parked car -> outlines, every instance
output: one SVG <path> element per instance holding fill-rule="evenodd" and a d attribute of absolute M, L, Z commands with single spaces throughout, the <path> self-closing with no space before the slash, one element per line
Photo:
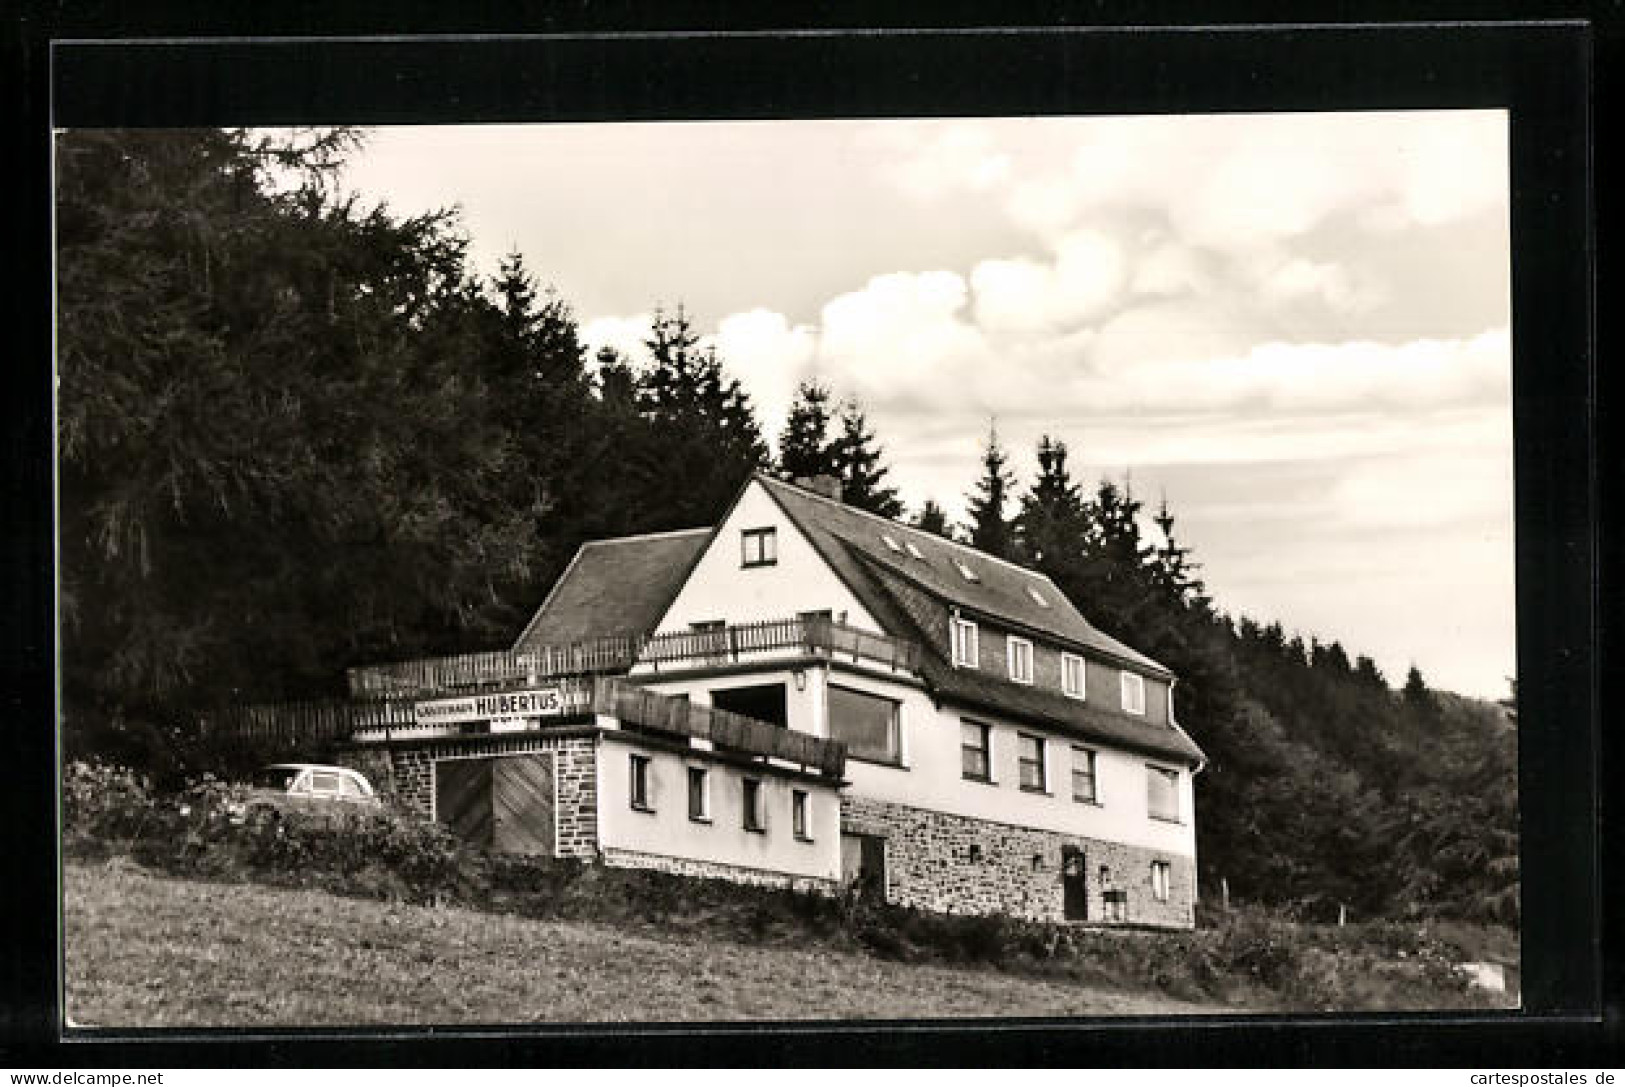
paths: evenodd
<path fill-rule="evenodd" d="M 286 811 L 305 811 L 336 813 L 353 809 L 381 808 L 382 800 L 364 775 L 349 768 L 324 764 L 282 763 L 264 767 L 253 774 L 247 796 L 228 805 L 227 814 L 233 824 L 278 819 Z"/>

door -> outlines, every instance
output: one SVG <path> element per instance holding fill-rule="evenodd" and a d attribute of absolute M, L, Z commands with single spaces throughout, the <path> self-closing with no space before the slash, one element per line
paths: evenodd
<path fill-rule="evenodd" d="M 1062 846 L 1063 917 L 1067 920 L 1087 920 L 1086 858 L 1083 852 L 1075 846 Z"/>
<path fill-rule="evenodd" d="M 554 795 L 551 759 L 546 756 L 503 757 L 493 760 L 492 797 L 493 824 L 491 849 L 496 852 L 552 855 L 554 851 Z"/>
<path fill-rule="evenodd" d="M 451 829 L 460 838 L 479 849 L 490 849 L 492 837 L 492 759 L 447 759 L 434 762 L 435 811 L 436 819 Z"/>
<path fill-rule="evenodd" d="M 471 846 L 496 852 L 550 855 L 554 854 L 555 798 L 551 756 L 543 754 L 505 757 L 437 760 L 434 764 L 435 816 Z"/>
<path fill-rule="evenodd" d="M 842 833 L 841 841 L 842 883 L 848 885 L 856 884 L 860 893 L 884 899 L 886 887 L 885 856 L 885 838 L 873 835 Z"/>

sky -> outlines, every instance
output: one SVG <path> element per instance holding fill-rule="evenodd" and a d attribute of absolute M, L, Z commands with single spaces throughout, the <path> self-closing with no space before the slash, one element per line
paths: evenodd
<path fill-rule="evenodd" d="M 960 520 L 992 425 L 1025 488 L 1042 434 L 1065 441 L 1077 480 L 1127 479 L 1150 513 L 1164 496 L 1218 606 L 1369 654 L 1397 686 L 1414 662 L 1434 687 L 1500 698 L 1515 667 L 1507 120 L 1503 111 L 425 127 L 377 128 L 347 171 L 347 184 L 401 214 L 458 206 L 476 267 L 487 274 L 511 250 L 573 307 L 588 342 L 638 353 L 653 310 L 682 305 L 751 395 L 765 430 L 775 438 L 797 383 L 815 377 L 864 407 L 910 511 L 932 497 Z"/>

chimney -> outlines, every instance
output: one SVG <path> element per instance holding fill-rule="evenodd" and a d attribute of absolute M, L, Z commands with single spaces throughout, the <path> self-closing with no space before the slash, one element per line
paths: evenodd
<path fill-rule="evenodd" d="M 841 501 L 841 484 L 838 477 L 826 474 L 820 474 L 810 477 L 800 476 L 793 478 L 793 483 L 798 486 L 827 498 L 837 501 Z"/>

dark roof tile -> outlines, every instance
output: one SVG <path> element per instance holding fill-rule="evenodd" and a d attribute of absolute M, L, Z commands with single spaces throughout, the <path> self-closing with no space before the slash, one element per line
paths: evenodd
<path fill-rule="evenodd" d="M 582 545 L 516 642 L 513 650 L 522 651 L 545 645 L 565 645 L 608 637 L 637 637 L 650 632 L 680 588 L 681 584 L 711 535 L 711 528 L 695 529 L 590 542 Z"/>

